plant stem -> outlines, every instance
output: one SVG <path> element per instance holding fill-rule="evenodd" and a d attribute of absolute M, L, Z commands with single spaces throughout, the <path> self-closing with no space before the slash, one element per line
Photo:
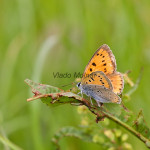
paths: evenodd
<path fill-rule="evenodd" d="M 105 115 L 105 117 L 106 117 L 120 125 L 134 135 L 143 142 L 145 143 L 148 148 L 150 148 L 150 140 L 146 138 L 141 134 L 135 130 L 127 124 L 123 122 L 111 114 L 102 110 L 101 109 L 99 113 L 98 111 L 98 114 L 92 111 L 94 110 L 90 107 L 88 107 L 91 112 L 96 115 L 99 115 L 99 117 L 101 113 Z"/>
<path fill-rule="evenodd" d="M 11 148 L 11 149 L 16 150 L 23 150 L 23 149 L 13 143 L 8 139 L 4 137 L 1 135 L 0 136 L 0 141 L 4 144 L 5 144 Z"/>

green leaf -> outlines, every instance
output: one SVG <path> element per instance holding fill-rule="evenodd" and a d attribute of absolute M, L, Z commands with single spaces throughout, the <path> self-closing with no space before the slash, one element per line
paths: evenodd
<path fill-rule="evenodd" d="M 39 98 L 41 99 L 43 103 L 45 103 L 49 106 L 56 106 L 69 103 L 72 104 L 77 105 L 81 105 L 81 100 L 83 99 L 79 96 L 73 93 L 69 92 L 66 92 L 62 93 L 55 93 L 57 94 L 53 93 L 44 95 L 40 95 L 39 97 L 35 97 L 36 99 Z"/>
<path fill-rule="evenodd" d="M 78 95 L 75 94 L 71 92 L 65 92 L 62 90 L 56 87 L 48 85 L 40 84 L 34 82 L 28 79 L 26 79 L 25 82 L 26 83 L 31 87 L 32 91 L 34 94 L 35 95 L 31 98 L 27 99 L 27 101 L 33 101 L 31 100 L 41 99 L 43 103 L 45 103 L 49 106 L 56 106 L 68 103 L 76 105 L 80 105 L 82 104 L 82 100 L 83 98 Z"/>
<path fill-rule="evenodd" d="M 138 116 L 134 122 L 133 127 L 136 131 L 140 132 L 142 135 L 150 139 L 150 130 L 147 126 L 145 121 L 144 118 L 142 111 L 143 110 L 141 110 L 138 115 Z"/>
<path fill-rule="evenodd" d="M 62 137 L 69 136 L 78 138 L 88 142 L 92 141 L 92 136 L 87 133 L 86 133 L 83 131 L 79 129 L 72 127 L 65 127 L 63 128 L 56 133 L 52 139 L 53 142 L 55 143 L 59 141 Z"/>
<path fill-rule="evenodd" d="M 43 103 L 45 103 L 49 106 L 56 106 L 69 103 L 69 104 L 78 105 L 83 105 L 87 106 L 90 111 L 97 116 L 97 122 L 101 120 L 105 117 L 109 118 L 110 119 L 123 127 L 133 134 L 143 142 L 145 143 L 148 148 L 150 148 L 150 130 L 147 126 L 143 118 L 142 112 L 140 112 L 136 120 L 135 119 L 135 115 L 130 111 L 126 109 L 123 105 L 113 104 L 104 104 L 104 106 L 100 107 L 98 107 L 94 100 L 94 105 L 90 105 L 89 101 L 83 98 L 78 95 L 71 92 L 65 92 L 59 88 L 48 85 L 41 84 L 35 83 L 32 81 L 26 78 L 25 82 L 31 87 L 33 94 L 34 92 L 34 97 L 28 99 L 27 101 L 29 101 L 37 99 L 41 99 Z M 80 137 L 81 133 L 79 132 L 74 132 L 73 133 L 74 129 L 67 129 L 62 131 L 66 131 L 71 134 L 72 133 L 76 136 Z M 84 139 L 90 139 L 88 138 L 90 137 L 86 138 Z"/>
<path fill-rule="evenodd" d="M 74 137 L 82 140 L 86 142 L 90 142 L 98 144 L 104 144 L 105 147 L 108 146 L 108 144 L 109 143 L 110 146 L 110 144 L 112 144 L 108 142 L 110 140 L 105 136 L 103 135 L 105 134 L 100 133 L 102 134 L 96 134 L 96 135 L 92 133 L 88 133 L 83 130 L 82 129 L 82 128 L 69 127 L 65 127 L 61 129 L 54 135 L 53 139 L 52 137 L 52 142 L 55 146 L 57 150 L 59 150 L 60 149 L 59 142 L 61 138 L 66 137 Z M 107 145 L 106 143 L 104 142 L 107 142 Z"/>
<path fill-rule="evenodd" d="M 56 133 L 52 139 L 52 142 L 55 146 L 57 150 L 61 149 L 60 148 L 59 143 L 60 139 L 67 136 L 74 137 L 78 138 L 87 142 L 92 142 L 92 136 L 88 135 L 90 134 L 85 133 L 82 131 L 76 128 L 72 127 L 65 127 L 63 128 Z"/>
<path fill-rule="evenodd" d="M 62 91 L 64 91 L 56 87 L 49 85 L 42 84 L 33 82 L 32 80 L 26 79 L 25 82 L 27 84 L 31 87 L 32 91 L 35 95 L 46 94 L 53 93 L 57 93 Z"/>

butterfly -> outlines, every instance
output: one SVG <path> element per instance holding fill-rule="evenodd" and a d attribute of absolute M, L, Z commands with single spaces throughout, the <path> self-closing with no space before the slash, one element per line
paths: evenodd
<path fill-rule="evenodd" d="M 108 45 L 104 44 L 94 53 L 94 54 L 85 68 L 81 81 L 77 85 L 77 87 L 81 90 L 81 94 L 83 93 L 90 97 L 91 103 L 92 105 L 92 101 L 91 98 L 95 99 L 95 100 L 100 108 L 100 106 L 101 103 L 116 103 L 120 104 L 121 102 L 121 98 L 117 95 L 119 95 L 122 93 L 124 86 L 124 82 L 123 77 L 121 73 L 116 71 L 117 69 L 115 56 L 113 54 Z"/>

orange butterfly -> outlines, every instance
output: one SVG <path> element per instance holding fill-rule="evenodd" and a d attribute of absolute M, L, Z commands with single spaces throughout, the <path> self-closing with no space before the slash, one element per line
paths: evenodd
<path fill-rule="evenodd" d="M 100 103 L 121 103 L 121 98 L 117 95 L 121 94 L 122 91 L 124 87 L 124 82 L 123 77 L 121 73 L 116 71 L 116 61 L 114 56 L 108 45 L 104 44 L 94 53 L 94 54 L 87 65 L 84 72 L 80 83 L 77 84 L 77 86 L 81 91 L 81 93 L 83 93 L 90 97 L 91 100 L 91 97 L 96 100 L 96 101 L 99 107 L 100 105 Z"/>

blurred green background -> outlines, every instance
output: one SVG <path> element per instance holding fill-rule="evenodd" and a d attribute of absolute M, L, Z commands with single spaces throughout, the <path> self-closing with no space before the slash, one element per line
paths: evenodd
<path fill-rule="evenodd" d="M 137 1 L 133 0 L 120 1 L 116 0 L 111 1 L 105 0 L 82 0 L 84 1 L 76 0 L 44 0 L 1 0 L 0 3 L 0 138 L 4 137 L 8 138 L 11 142 L 26 150 L 31 149 L 41 150 L 54 149 L 50 141 L 52 137 L 61 127 L 68 126 L 78 126 L 80 119 L 75 107 L 68 105 L 61 106 L 50 109 L 39 100 L 27 103 L 26 99 L 32 96 L 28 87 L 23 81 L 27 78 L 32 79 L 33 81 L 52 85 L 60 87 L 74 81 L 74 77 L 68 78 L 53 78 L 53 72 L 70 73 L 79 72 L 83 72 L 86 65 L 91 57 L 98 47 L 105 43 L 110 46 L 116 58 L 118 70 L 121 72 L 132 71 L 131 78 L 135 81 L 138 76 L 141 66 L 145 67 L 142 79 L 138 89 L 132 96 L 130 102 L 126 105 L 137 114 L 142 108 L 147 124 L 150 124 L 149 110 L 150 102 L 149 90 L 150 90 L 150 27 L 150 0 Z M 100 148 L 98 145 L 84 142 L 77 139 L 68 137 L 61 140 L 60 144 L 62 149 L 69 150 L 93 149 L 97 150 Z M 147 149 L 143 143 L 130 134 L 130 142 L 135 149 Z M 7 145 L 0 143 L 0 149 L 10 150 Z"/>

